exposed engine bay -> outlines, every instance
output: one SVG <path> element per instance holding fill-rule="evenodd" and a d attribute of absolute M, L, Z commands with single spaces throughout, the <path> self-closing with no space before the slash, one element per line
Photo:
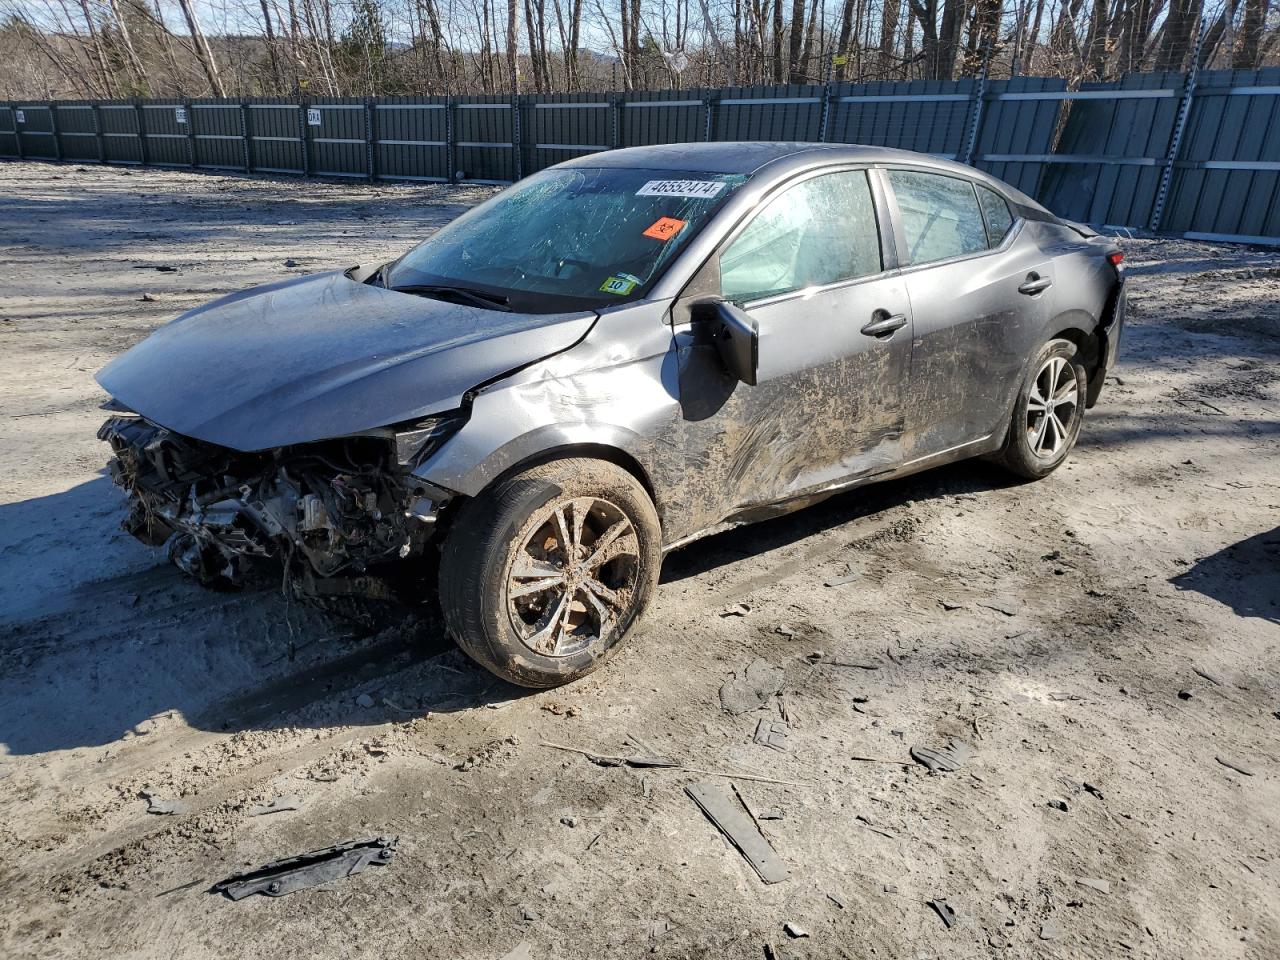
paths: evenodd
<path fill-rule="evenodd" d="M 116 416 L 102 425 L 97 436 L 110 444 L 115 455 L 108 465 L 111 478 L 129 494 L 129 512 L 122 527 L 144 544 L 167 547 L 170 559 L 181 569 L 210 587 L 242 586 L 254 561 L 274 559 L 283 564 L 286 590 L 299 597 L 350 595 L 392 600 L 394 589 L 378 568 L 387 562 L 423 554 L 431 539 L 440 504 L 410 474 L 413 464 L 440 433 L 438 420 L 410 432 L 343 438 L 247 454 L 186 437 L 135 416 Z"/>

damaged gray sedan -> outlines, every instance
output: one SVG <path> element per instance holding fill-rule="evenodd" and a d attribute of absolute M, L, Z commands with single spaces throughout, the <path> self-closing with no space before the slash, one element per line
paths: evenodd
<path fill-rule="evenodd" d="M 110 474 L 130 495 L 126 529 L 208 585 L 236 585 L 257 562 L 283 565 L 290 591 L 308 597 L 357 596 L 424 605 L 437 593 L 448 626 L 462 648 L 495 674 L 540 688 L 573 680 L 597 666 L 632 629 L 655 592 L 663 552 L 720 529 L 795 509 L 844 489 L 983 454 L 1024 478 L 1043 478 L 1065 460 L 1115 358 L 1124 312 L 1123 255 L 1111 240 L 1059 219 L 1011 187 L 969 167 L 907 152 L 839 145 L 723 143 L 623 149 L 570 161 L 529 177 L 475 208 L 396 261 L 278 282 L 222 298 L 179 317 L 99 372 L 112 415 L 98 434 L 114 451 Z"/>

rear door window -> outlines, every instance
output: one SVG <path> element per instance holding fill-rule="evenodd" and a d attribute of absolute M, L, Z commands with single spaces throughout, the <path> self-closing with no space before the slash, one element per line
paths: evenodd
<path fill-rule="evenodd" d="M 740 303 L 879 273 L 882 269 L 879 236 L 871 192 L 865 170 L 828 173 L 796 183 L 770 200 L 720 255 L 722 295 L 728 300 Z"/>
<path fill-rule="evenodd" d="M 944 175 L 902 170 L 889 170 L 889 178 L 896 197 L 908 250 L 907 264 L 916 265 L 938 261 L 983 251 L 989 246 L 983 218 L 973 184 L 963 179 Z"/>
<path fill-rule="evenodd" d="M 985 186 L 977 185 L 977 191 L 986 225 L 989 246 L 993 248 L 999 245 L 1012 227 L 1013 219 L 1007 200 Z"/>

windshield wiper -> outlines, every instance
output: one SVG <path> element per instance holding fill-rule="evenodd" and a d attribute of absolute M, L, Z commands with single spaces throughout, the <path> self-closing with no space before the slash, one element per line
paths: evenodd
<path fill-rule="evenodd" d="M 450 285 L 417 284 L 392 287 L 395 292 L 418 295 L 440 294 L 457 297 L 483 308 L 510 312 L 509 299 L 504 296 L 470 288 Z"/>

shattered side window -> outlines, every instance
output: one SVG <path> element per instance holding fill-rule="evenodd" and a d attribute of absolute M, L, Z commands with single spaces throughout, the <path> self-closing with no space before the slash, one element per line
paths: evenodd
<path fill-rule="evenodd" d="M 914 265 L 948 259 L 985 250 L 989 243 L 973 185 L 967 180 L 944 175 L 901 170 L 890 170 L 889 175 L 901 216 L 902 227 L 908 247 L 908 263 Z"/>
<path fill-rule="evenodd" d="M 1013 220 L 1007 201 L 989 188 L 979 185 L 977 189 L 986 225 L 989 246 L 994 248 L 999 245 L 1012 226 Z"/>
<path fill-rule="evenodd" d="M 393 288 L 432 284 L 462 286 L 508 297 L 513 309 L 538 312 L 610 305 L 639 297 L 720 206 L 746 180 L 745 176 L 659 170 L 605 168 L 552 169 L 527 178 L 445 227 L 395 264 L 388 272 L 387 285 Z"/>
<path fill-rule="evenodd" d="M 847 171 L 819 176 L 800 182 L 771 199 L 720 256 L 722 297 L 741 303 L 798 290 L 876 274 L 882 270 L 879 236 L 869 184 L 865 171 Z"/>

